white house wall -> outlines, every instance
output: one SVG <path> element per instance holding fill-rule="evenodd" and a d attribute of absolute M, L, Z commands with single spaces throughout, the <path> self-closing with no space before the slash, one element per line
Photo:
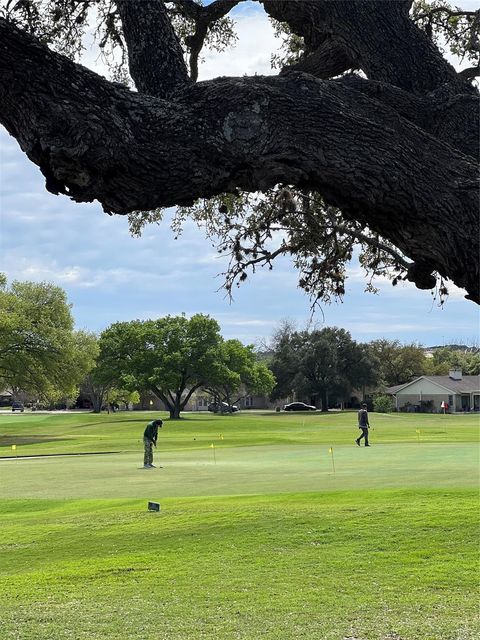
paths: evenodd
<path fill-rule="evenodd" d="M 422 393 L 421 398 L 419 393 L 415 394 L 397 394 L 398 409 L 400 409 L 407 404 L 414 406 L 419 405 L 421 401 L 426 402 L 432 401 L 433 405 L 433 412 L 442 412 L 441 405 L 442 401 L 449 402 L 448 391 L 444 394 L 428 394 Z M 452 406 L 451 411 L 456 410 Z"/>
<path fill-rule="evenodd" d="M 449 391 L 445 388 L 434 383 L 427 379 L 420 379 L 422 380 L 417 380 L 403 389 L 397 392 L 397 396 L 402 398 L 406 395 L 417 395 L 418 399 L 419 394 L 426 395 L 436 395 L 440 394 L 448 396 L 454 392 Z"/>
<path fill-rule="evenodd" d="M 396 393 L 398 410 L 408 404 L 413 406 L 418 405 L 422 402 L 426 403 L 430 401 L 433 403 L 432 412 L 442 412 L 441 403 L 446 401 L 450 406 L 450 411 L 454 411 L 459 410 L 455 397 L 453 406 L 448 396 L 455 396 L 452 392 L 443 387 L 436 384 L 427 379 L 422 379 L 416 381 Z"/>

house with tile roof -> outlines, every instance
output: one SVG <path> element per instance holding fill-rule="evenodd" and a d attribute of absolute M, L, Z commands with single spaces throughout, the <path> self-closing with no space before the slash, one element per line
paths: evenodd
<path fill-rule="evenodd" d="M 448 407 L 447 411 L 451 413 L 476 411 L 480 413 L 480 375 L 464 376 L 460 370 L 451 370 L 448 376 L 422 376 L 404 384 L 388 388 L 386 392 L 393 396 L 397 411 L 440 413 L 444 411 L 445 403 Z"/>

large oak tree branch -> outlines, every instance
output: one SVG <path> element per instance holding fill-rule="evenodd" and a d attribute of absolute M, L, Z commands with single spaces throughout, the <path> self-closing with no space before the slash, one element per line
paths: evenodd
<path fill-rule="evenodd" d="M 458 73 L 459 77 L 466 80 L 471 80 L 476 77 L 480 76 L 480 66 L 473 66 L 475 67 L 470 67 L 463 70 Z"/>
<path fill-rule="evenodd" d="M 168 101 L 131 92 L 52 52 L 5 21 L 0 21 L 0 64 L 1 90 L 0 119 L 31 159 L 43 169 L 50 191 L 66 193 L 77 202 L 99 200 L 106 211 L 119 213 L 184 203 L 236 189 L 263 190 L 282 182 L 319 191 L 328 202 L 340 207 L 346 216 L 367 224 L 425 269 L 435 270 L 465 289 L 478 302 L 478 196 L 476 166 L 472 160 L 401 117 L 382 104 L 344 86 L 295 72 L 279 77 L 225 78 L 186 87 Z"/>
<path fill-rule="evenodd" d="M 357 61 L 352 49 L 335 38 L 331 38 L 324 41 L 312 54 L 302 57 L 300 61 L 291 66 L 288 70 L 302 71 L 323 79 L 331 78 L 339 75 L 346 71 L 357 67 Z"/>
<path fill-rule="evenodd" d="M 344 86 L 358 91 L 383 104 L 388 106 L 400 115 L 436 137 L 475 159 L 479 159 L 480 137 L 480 100 L 478 94 L 460 80 L 448 85 L 443 85 L 440 89 L 425 96 L 419 96 L 386 83 L 367 80 L 355 74 L 348 74 L 334 81 Z"/>
<path fill-rule="evenodd" d="M 419 94 L 435 89 L 446 82 L 452 82 L 456 76 L 454 68 L 444 59 L 439 51 L 422 31 L 408 17 L 409 3 L 395 0 L 262 0 L 266 11 L 277 20 L 287 23 L 294 32 L 304 38 L 308 54 L 323 46 L 326 39 L 334 37 L 351 48 L 352 57 L 370 79 L 388 83 Z"/>

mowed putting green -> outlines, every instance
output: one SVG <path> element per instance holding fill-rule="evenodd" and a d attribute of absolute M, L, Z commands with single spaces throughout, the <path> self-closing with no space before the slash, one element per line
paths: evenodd
<path fill-rule="evenodd" d="M 478 637 L 478 533 L 479 421 L 477 416 L 371 415 L 371 449 L 355 447 L 355 414 L 283 414 L 251 412 L 224 417 L 189 413 L 184 421 L 165 421 L 154 462 L 164 468 L 142 470 L 142 432 L 151 414 L 123 413 L 99 416 L 94 414 L 0 415 L 0 463 L 0 551 L 1 555 L 0 632 L 1 638 L 173 639 L 243 639 L 468 640 Z M 148 499 L 161 503 L 160 513 L 147 512 Z"/>

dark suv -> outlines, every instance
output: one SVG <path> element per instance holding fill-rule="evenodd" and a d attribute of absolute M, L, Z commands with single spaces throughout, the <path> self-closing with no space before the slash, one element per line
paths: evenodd
<path fill-rule="evenodd" d="M 16 401 L 12 403 L 12 412 L 18 411 L 23 412 L 24 412 L 24 404 L 21 402 Z"/>

